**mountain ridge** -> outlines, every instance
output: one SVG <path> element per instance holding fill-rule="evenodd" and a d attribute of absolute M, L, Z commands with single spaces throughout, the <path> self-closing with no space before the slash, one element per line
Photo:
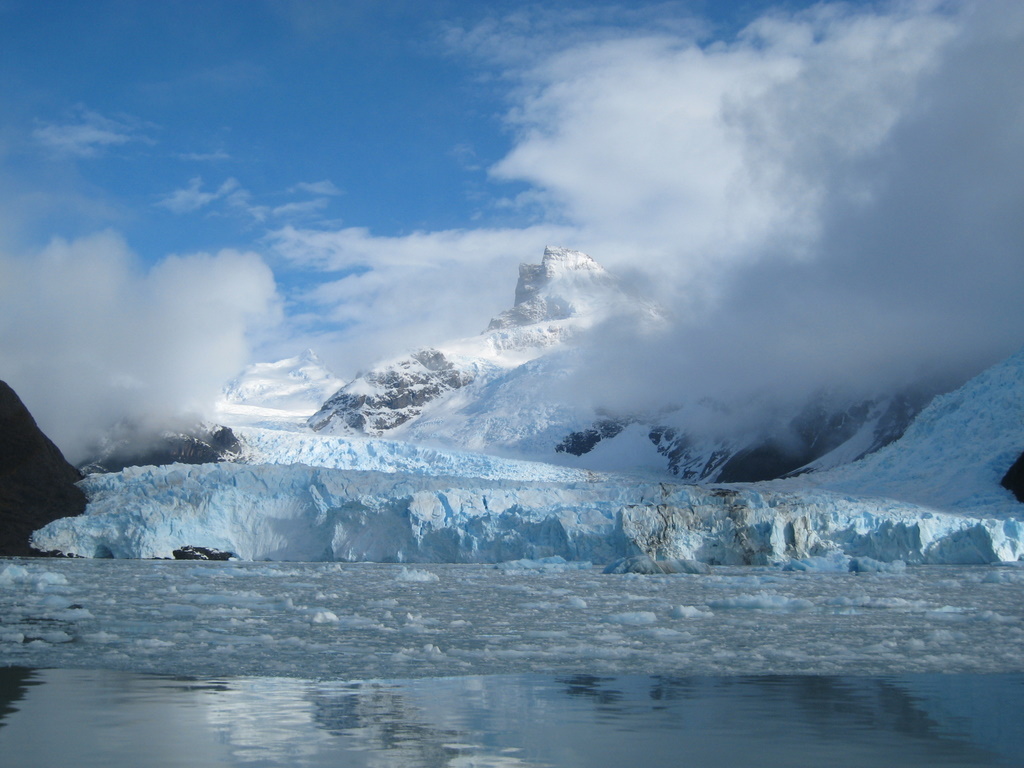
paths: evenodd
<path fill-rule="evenodd" d="M 633 322 L 640 331 L 665 323 L 665 313 L 650 301 L 634 294 L 588 254 L 567 248 L 547 246 L 540 263 L 521 263 L 512 307 L 496 316 L 480 335 L 419 349 L 379 364 L 339 389 L 306 423 L 314 431 L 355 436 L 366 435 L 489 452 L 583 468 L 608 468 L 616 452 L 624 468 L 659 469 L 687 482 L 735 482 L 767 480 L 802 471 L 815 471 L 866 455 L 898 437 L 933 392 L 910 390 L 872 399 L 829 400 L 819 395 L 781 416 L 771 430 L 741 436 L 695 431 L 694 424 L 716 421 L 718 411 L 731 406 L 704 400 L 655 413 L 609 413 L 585 402 L 565 383 L 578 364 L 576 354 L 582 343 L 600 343 L 604 324 Z M 646 429 L 647 443 L 628 437 Z"/>

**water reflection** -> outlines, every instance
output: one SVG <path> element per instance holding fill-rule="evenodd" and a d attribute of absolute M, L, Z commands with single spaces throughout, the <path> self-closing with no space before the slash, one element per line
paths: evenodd
<path fill-rule="evenodd" d="M 29 686 L 40 684 L 32 670 L 20 667 L 0 667 L 0 728 L 3 727 L 5 718 L 10 714 L 17 711 L 15 703 L 24 698 Z"/>
<path fill-rule="evenodd" d="M 0 757 L 14 765 L 126 766 L 130 765 L 253 766 L 290 765 L 406 766 L 413 768 L 476 766 L 615 766 L 642 762 L 646 765 L 733 766 L 1000 766 L 1017 765 L 1024 746 L 1024 675 L 940 675 L 870 678 L 814 676 L 698 677 L 561 675 L 489 676 L 355 683 L 267 678 L 188 680 L 109 671 L 0 669 Z"/>

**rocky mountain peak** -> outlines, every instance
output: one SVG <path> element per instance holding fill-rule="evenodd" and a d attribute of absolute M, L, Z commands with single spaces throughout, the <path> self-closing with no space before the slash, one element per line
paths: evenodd
<path fill-rule="evenodd" d="M 547 246 L 544 251 L 542 265 L 547 276 L 551 278 L 559 274 L 574 271 L 606 272 L 603 267 L 587 254 L 580 251 L 561 247 Z"/>
<path fill-rule="evenodd" d="M 514 306 L 493 319 L 481 335 L 449 342 L 436 349 L 422 349 L 383 363 L 340 388 L 306 423 L 314 430 L 344 434 L 368 434 L 376 437 L 400 427 L 407 434 L 415 433 L 427 408 L 433 412 L 423 421 L 444 430 L 443 402 L 470 409 L 475 398 L 490 397 L 524 374 L 520 369 L 528 363 L 567 349 L 567 343 L 610 317 L 636 315 L 657 318 L 657 309 L 629 292 L 589 255 L 572 249 L 548 246 L 540 263 L 520 265 Z M 497 431 L 509 423 L 506 414 L 489 420 Z M 475 419 L 461 413 L 454 421 L 468 423 Z M 450 396 L 456 390 L 463 390 L 459 397 Z"/>
<path fill-rule="evenodd" d="M 547 246 L 540 264 L 521 263 L 515 294 L 514 306 L 492 320 L 487 330 L 492 330 L 536 324 L 541 322 L 563 320 L 584 314 L 592 302 L 610 290 L 619 291 L 614 281 L 602 266 L 585 253 L 567 248 Z"/>

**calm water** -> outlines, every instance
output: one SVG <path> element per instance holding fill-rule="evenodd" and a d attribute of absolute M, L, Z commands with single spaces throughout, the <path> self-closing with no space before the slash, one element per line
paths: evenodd
<path fill-rule="evenodd" d="M 551 675 L 473 676 L 356 683 L 269 678 L 186 679 L 118 671 L 0 667 L 0 763 L 4 766 L 104 766 L 443 766 L 830 766 L 1020 766 L 1024 760 L 1024 675 L 930 675 L 885 677 L 786 676 L 698 677 Z"/>

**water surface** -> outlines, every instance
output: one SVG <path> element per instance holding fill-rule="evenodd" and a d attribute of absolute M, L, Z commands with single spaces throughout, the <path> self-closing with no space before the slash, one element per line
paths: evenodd
<path fill-rule="evenodd" d="M 97 767 L 142 766 L 560 766 L 831 766 L 973 766 L 1018 766 L 1024 749 L 1024 675 L 918 675 L 890 677 L 768 676 L 695 677 L 556 675 L 473 676 L 395 681 L 340 682 L 274 678 L 186 679 L 107 670 L 40 670 L 11 667 L 0 669 L 0 756 L 4 765 Z"/>

